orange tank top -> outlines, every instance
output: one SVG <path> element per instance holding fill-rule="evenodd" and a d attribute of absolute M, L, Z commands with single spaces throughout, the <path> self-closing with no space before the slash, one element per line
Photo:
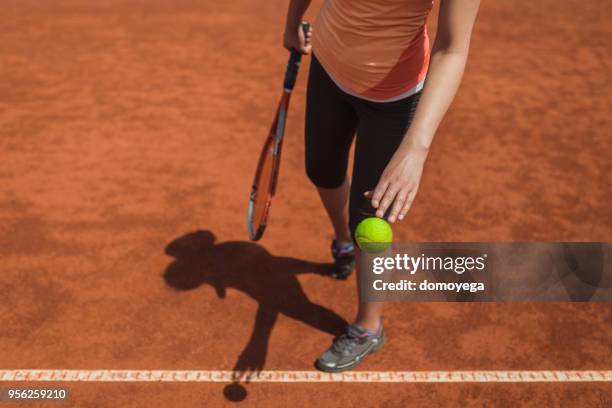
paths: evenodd
<path fill-rule="evenodd" d="M 325 0 L 313 27 L 313 52 L 332 79 L 344 91 L 355 96 L 374 101 L 391 101 L 401 99 L 419 91 L 422 87 L 427 71 L 430 53 L 426 22 L 433 5 L 433 0 Z"/>

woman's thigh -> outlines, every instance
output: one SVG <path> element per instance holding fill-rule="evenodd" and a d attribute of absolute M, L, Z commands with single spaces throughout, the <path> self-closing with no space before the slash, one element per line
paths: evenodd
<path fill-rule="evenodd" d="M 330 78 L 313 54 L 309 75 L 307 93 L 305 128 L 305 151 L 306 171 L 308 176 L 315 185 L 326 188 L 337 188 L 345 181 L 348 163 L 348 156 L 357 125 L 357 114 L 345 95 Z"/>
<path fill-rule="evenodd" d="M 368 217 L 374 217 L 376 211 L 371 205 L 371 200 L 364 197 L 364 192 L 374 190 L 384 170 L 395 152 L 401 143 L 412 120 L 420 97 L 420 92 L 396 102 L 381 103 L 359 100 L 354 102 L 359 118 L 350 199 L 349 209 L 350 213 L 350 227 L 352 234 L 360 221 Z"/>

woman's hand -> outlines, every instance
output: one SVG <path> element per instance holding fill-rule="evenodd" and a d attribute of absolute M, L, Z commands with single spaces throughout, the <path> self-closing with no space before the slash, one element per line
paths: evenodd
<path fill-rule="evenodd" d="M 387 220 L 392 223 L 398 219 L 402 221 L 410 208 L 414 200 L 419 187 L 424 165 L 427 155 L 427 150 L 410 149 L 404 150 L 400 148 L 394 155 L 385 169 L 374 191 L 369 191 L 365 193 L 366 198 L 371 198 L 373 207 L 377 209 L 376 216 L 382 218 L 390 207 L 391 212 Z"/>
<path fill-rule="evenodd" d="M 309 28 L 308 32 L 305 36 L 300 24 L 296 29 L 286 29 L 284 35 L 283 45 L 286 49 L 290 51 L 294 49 L 303 54 L 308 54 L 311 52 L 311 48 L 312 26 Z"/>

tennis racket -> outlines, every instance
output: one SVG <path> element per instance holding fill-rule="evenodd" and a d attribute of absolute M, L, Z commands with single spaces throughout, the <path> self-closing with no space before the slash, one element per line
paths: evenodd
<path fill-rule="evenodd" d="M 284 79 L 284 89 L 271 127 L 262 149 L 258 162 L 250 195 L 248 210 L 248 234 L 250 239 L 256 241 L 262 237 L 266 227 L 272 199 L 275 194 L 279 172 L 282 144 L 290 98 L 295 84 L 301 60 L 302 54 L 296 50 L 291 50 L 290 56 L 287 66 Z M 305 36 L 309 30 L 309 24 L 303 21 L 302 26 Z"/>

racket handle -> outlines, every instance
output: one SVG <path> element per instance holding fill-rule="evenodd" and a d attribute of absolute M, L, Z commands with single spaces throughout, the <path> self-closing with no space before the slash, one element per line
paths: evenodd
<path fill-rule="evenodd" d="M 290 92 L 294 88 L 302 56 L 301 52 L 300 52 L 292 48 L 289 60 L 287 66 L 284 81 L 284 89 Z M 310 24 L 307 22 L 302 22 L 301 27 L 305 37 L 310 29 Z"/>

